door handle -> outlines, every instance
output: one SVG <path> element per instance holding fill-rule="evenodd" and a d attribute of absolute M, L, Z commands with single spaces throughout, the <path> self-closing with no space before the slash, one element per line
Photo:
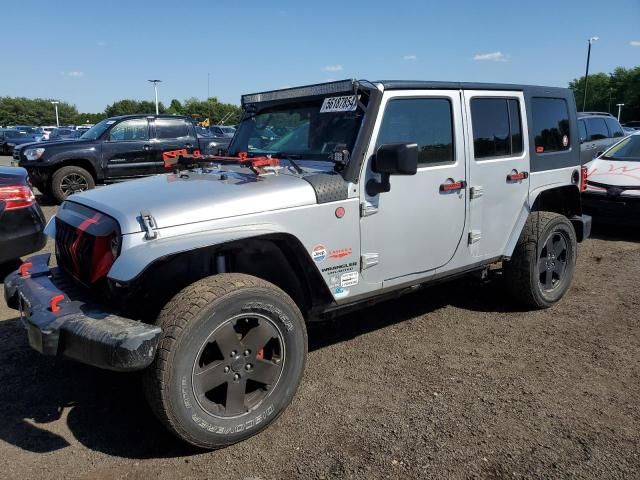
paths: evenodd
<path fill-rule="evenodd" d="M 450 179 L 447 182 L 440 185 L 439 190 L 441 193 L 446 192 L 458 191 L 463 189 L 465 188 L 467 184 L 465 180 L 455 182 Z"/>
<path fill-rule="evenodd" d="M 143 145 L 143 150 L 147 151 L 150 150 L 151 146 L 150 148 L 150 145 Z"/>
<path fill-rule="evenodd" d="M 190 143 L 186 143 L 185 142 L 184 147 L 188 148 L 192 148 L 193 146 L 194 145 Z"/>
<path fill-rule="evenodd" d="M 519 172 L 515 171 L 510 173 L 507 176 L 507 182 L 511 182 L 523 180 L 528 178 L 529 174 L 528 172 Z"/>

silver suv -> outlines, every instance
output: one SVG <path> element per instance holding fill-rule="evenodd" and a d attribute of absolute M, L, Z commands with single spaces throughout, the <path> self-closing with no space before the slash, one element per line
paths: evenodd
<path fill-rule="evenodd" d="M 49 255 L 34 256 L 4 281 L 7 303 L 20 310 L 31 346 L 43 354 L 62 355 L 94 366 L 119 371 L 141 370 L 150 406 L 169 430 L 190 444 L 215 449 L 245 439 L 272 423 L 291 401 L 302 377 L 307 349 L 306 323 L 329 317 L 448 278 L 501 266 L 508 300 L 533 308 L 546 308 L 560 300 L 570 286 L 576 265 L 577 243 L 589 235 L 591 218 L 582 215 L 580 202 L 581 168 L 577 119 L 573 94 L 567 89 L 513 85 L 411 81 L 357 81 L 347 80 L 242 96 L 243 118 L 225 156 L 166 154 L 165 162 L 174 172 L 69 196 L 45 230 L 56 240 L 57 268 L 49 268 Z"/>
<path fill-rule="evenodd" d="M 588 163 L 626 135 L 622 127 L 616 118 L 612 114 L 601 112 L 578 112 L 578 132 L 580 137 L 581 161 L 584 164 Z"/>

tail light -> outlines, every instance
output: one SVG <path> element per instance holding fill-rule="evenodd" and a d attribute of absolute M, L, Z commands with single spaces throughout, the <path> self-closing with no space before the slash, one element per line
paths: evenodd
<path fill-rule="evenodd" d="M 11 186 L 0 186 L 0 201 L 5 204 L 4 210 L 6 211 L 19 209 L 29 207 L 35 203 L 35 197 L 32 191 L 28 186 L 20 185 L 13 185 Z"/>
<path fill-rule="evenodd" d="M 580 190 L 582 192 L 586 191 L 587 187 L 587 184 L 588 170 L 586 166 L 582 166 L 581 169 Z"/>

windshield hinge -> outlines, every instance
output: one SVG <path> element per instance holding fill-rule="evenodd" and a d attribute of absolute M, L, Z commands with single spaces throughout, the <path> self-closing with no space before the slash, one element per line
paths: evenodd
<path fill-rule="evenodd" d="M 366 217 L 377 213 L 379 209 L 370 202 L 365 200 L 365 201 L 360 204 L 360 213 L 361 217 Z"/>
<path fill-rule="evenodd" d="M 156 232 L 157 225 L 154 219 L 149 210 L 144 209 L 140 211 L 142 225 L 145 232 L 145 240 L 151 240 L 157 238 L 158 233 Z"/>

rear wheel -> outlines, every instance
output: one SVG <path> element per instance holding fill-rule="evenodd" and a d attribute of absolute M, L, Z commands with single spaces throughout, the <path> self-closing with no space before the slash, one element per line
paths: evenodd
<path fill-rule="evenodd" d="M 529 216 L 510 261 L 505 262 L 504 269 L 505 277 L 512 296 L 525 305 L 534 308 L 548 308 L 561 299 L 570 287 L 575 268 L 577 248 L 576 234 L 572 224 L 565 216 L 551 212 L 533 212 Z"/>
<path fill-rule="evenodd" d="M 76 166 L 64 166 L 56 171 L 53 175 L 51 181 L 51 186 L 50 190 L 52 195 L 58 202 L 62 202 L 71 194 L 95 188 L 95 182 L 91 174 L 83 168 Z"/>
<path fill-rule="evenodd" d="M 219 274 L 197 282 L 177 294 L 161 312 L 158 323 L 162 327 L 163 333 L 155 363 L 145 372 L 144 380 L 147 397 L 156 414 L 169 430 L 185 441 L 202 448 L 219 448 L 248 438 L 272 423 L 292 400 L 302 375 L 307 347 L 305 323 L 301 313 L 289 296 L 277 287 L 263 280 L 243 274 Z"/>

